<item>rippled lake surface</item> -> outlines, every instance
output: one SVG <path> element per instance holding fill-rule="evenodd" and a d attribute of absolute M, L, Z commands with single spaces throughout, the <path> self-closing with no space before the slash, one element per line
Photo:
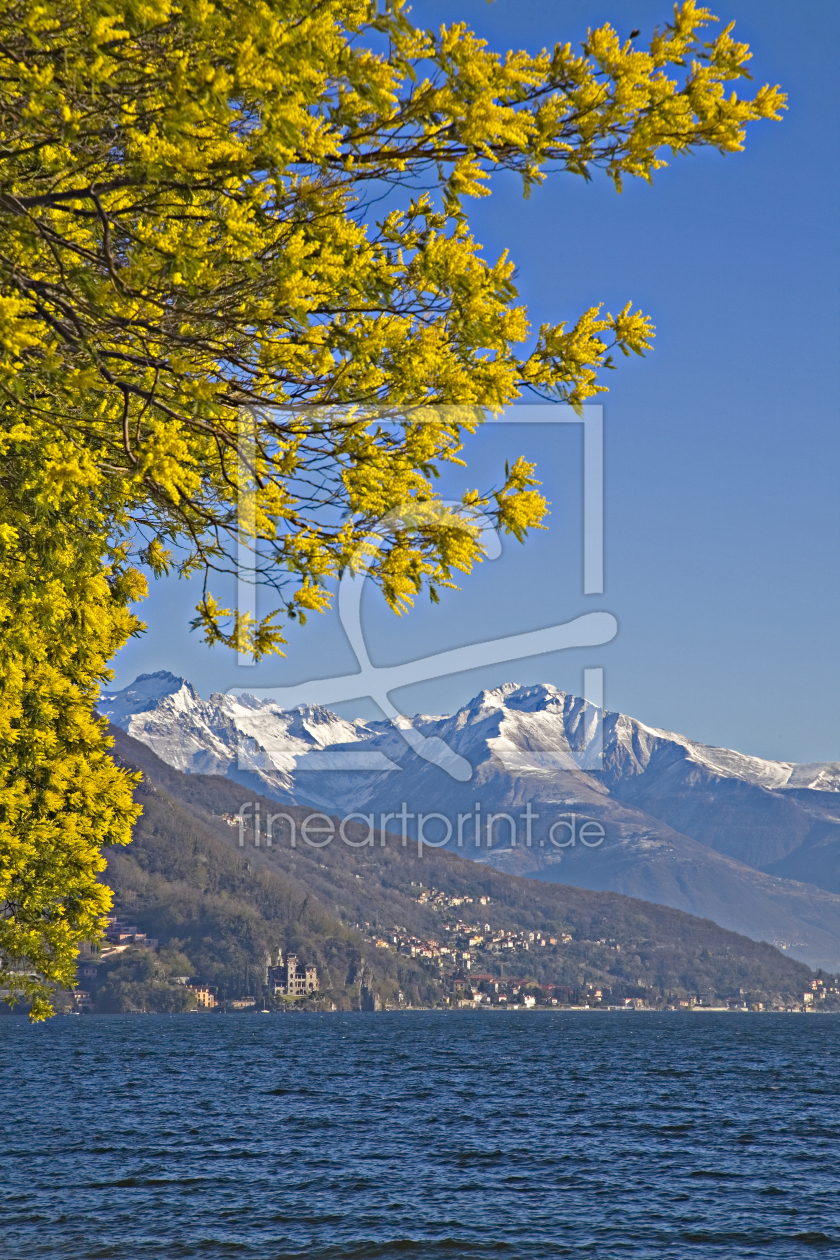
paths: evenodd
<path fill-rule="evenodd" d="M 0 1019 L 2 1058 L 0 1256 L 175 1260 L 186 1257 L 268 1260 L 302 1256 L 322 1260 L 594 1257 L 793 1257 L 840 1253 L 840 1017 L 791 1015 L 408 1012 L 370 1015 L 81 1017 L 31 1028 L 21 1019 Z"/>

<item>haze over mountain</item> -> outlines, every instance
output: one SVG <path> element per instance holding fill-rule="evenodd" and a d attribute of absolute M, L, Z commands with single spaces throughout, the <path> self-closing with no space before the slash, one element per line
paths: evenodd
<path fill-rule="evenodd" d="M 597 890 L 610 890 L 684 910 L 756 939 L 767 939 L 813 966 L 840 970 L 840 763 L 805 765 L 761 760 L 651 728 L 623 714 L 603 712 L 548 685 L 521 687 L 511 684 L 481 694 L 454 715 L 415 717 L 406 733 L 389 722 L 348 721 L 319 706 L 286 710 L 248 696 L 214 695 L 205 702 L 184 679 L 162 672 L 139 677 L 129 688 L 102 696 L 101 712 L 168 763 L 184 772 L 223 775 L 281 802 L 312 806 L 332 814 L 374 813 L 377 825 L 416 837 L 417 814 L 439 815 L 422 823 L 427 841 L 443 842 L 470 858 L 519 875 Z"/>

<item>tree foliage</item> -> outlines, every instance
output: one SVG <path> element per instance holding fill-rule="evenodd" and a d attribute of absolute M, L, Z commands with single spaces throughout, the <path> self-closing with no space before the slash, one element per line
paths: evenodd
<path fill-rule="evenodd" d="M 108 676 L 107 662 L 139 624 L 127 605 L 142 595 L 146 584 L 138 573 L 126 568 L 118 548 L 103 556 L 104 506 L 94 509 L 72 445 L 59 438 L 40 446 L 16 439 L 13 425 L 0 438 L 0 850 L 0 985 L 10 998 L 29 1000 L 35 1019 L 52 1012 L 48 997 L 53 986 L 73 983 L 79 940 L 98 935 L 101 918 L 110 905 L 110 892 L 96 878 L 105 866 L 101 845 L 128 843 L 139 809 L 132 803 L 133 776 L 117 768 L 108 754 L 103 721 L 92 716 L 100 681 Z"/>
<path fill-rule="evenodd" d="M 726 29 L 704 43 L 710 13 L 687 0 L 643 51 L 607 26 L 589 32 L 581 53 L 559 43 L 551 52 L 495 54 L 460 23 L 434 33 L 413 28 L 399 0 L 379 11 L 361 0 L 269 0 L 234 6 L 163 0 L 5 0 L 0 11 L 0 107 L 4 140 L 3 214 L 0 223 L 0 332 L 6 352 L 5 392 L 34 432 L 59 430 L 84 450 L 150 533 L 148 559 L 159 566 L 167 538 L 187 544 L 186 565 L 219 563 L 235 526 L 243 475 L 254 495 L 251 531 L 264 543 L 262 570 L 289 616 L 326 605 L 325 581 L 351 562 L 372 531 L 386 540 L 367 561 L 393 608 L 478 558 L 481 543 L 458 516 L 435 509 L 434 465 L 457 459 L 463 433 L 525 389 L 577 403 L 604 387 L 595 380 L 612 347 L 641 353 L 650 343 L 651 324 L 628 305 L 614 317 L 593 306 L 571 324 L 543 325 L 532 342 L 508 256 L 485 261 L 469 229 L 463 198 L 485 195 L 492 171 L 515 170 L 528 191 L 553 168 L 585 176 L 602 166 L 619 187 L 627 175 L 647 179 L 672 155 L 709 145 L 724 153 L 740 149 L 748 121 L 777 116 L 783 97 L 769 86 L 744 99 L 725 89 L 745 76 L 750 51 Z M 466 493 L 466 511 L 488 507 L 501 525 L 520 533 L 540 520 L 545 508 L 526 463 L 518 461 L 493 496 Z M 268 618 L 255 634 L 258 653 L 279 644 L 279 632 Z M 222 631 L 210 599 L 201 611 L 213 637 Z M 255 416 L 253 436 L 243 435 L 242 413 Z"/>
<path fill-rule="evenodd" d="M 486 260 L 468 228 L 467 199 L 486 195 L 493 171 L 518 172 L 526 194 L 551 171 L 650 179 L 666 158 L 702 147 L 738 151 L 749 121 L 777 117 L 785 99 L 775 87 L 737 95 L 751 53 L 727 28 L 706 40 L 711 14 L 687 0 L 644 50 L 606 26 L 588 32 L 583 48 L 496 55 L 462 24 L 429 32 L 412 27 L 401 0 L 262 0 L 230 6 L 203 0 L 0 0 L 0 424 L 6 467 L 0 492 L 3 777 L 0 781 L 0 894 L 5 902 L 0 948 L 9 963 L 63 983 L 76 941 L 89 932 L 106 903 L 95 882 L 97 843 L 128 838 L 132 809 L 126 777 L 110 769 L 91 709 L 109 657 L 135 628 L 126 605 L 141 589 L 127 562 L 129 542 L 157 574 L 177 559 L 182 571 L 225 569 L 238 539 L 254 549 L 256 578 L 273 588 L 275 607 L 258 622 L 220 610 L 208 585 L 197 614 L 210 639 L 264 653 L 283 644 L 278 618 L 327 606 L 329 581 L 351 564 L 364 562 L 396 611 L 481 558 L 479 513 L 520 537 L 541 522 L 546 507 L 529 463 L 514 459 L 495 486 L 466 490 L 460 510 L 443 508 L 433 486 L 440 464 L 460 461 L 463 435 L 524 391 L 578 404 L 604 387 L 596 379 L 614 350 L 641 353 L 650 345 L 651 323 L 628 304 L 614 316 L 595 305 L 575 319 L 531 330 L 515 289 L 511 259 Z M 17 984 L 36 997 L 40 979 Z"/>

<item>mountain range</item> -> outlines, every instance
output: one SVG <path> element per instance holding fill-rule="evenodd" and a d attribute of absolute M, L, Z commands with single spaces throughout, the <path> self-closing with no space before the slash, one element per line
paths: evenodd
<path fill-rule="evenodd" d="M 443 849 L 403 847 L 398 834 L 377 832 L 368 846 L 365 822 L 345 823 L 346 843 L 255 846 L 255 811 L 263 818 L 275 807 L 272 800 L 253 792 L 251 826 L 237 826 L 242 786 L 223 775 L 184 774 L 161 761 L 151 749 L 112 725 L 112 755 L 119 764 L 140 773 L 134 797 L 142 807 L 130 847 L 107 848 L 104 881 L 112 888 L 121 942 L 108 953 L 89 957 L 80 976 L 98 1013 L 184 1010 L 190 998 L 176 977 L 211 986 L 218 1000 L 266 999 L 265 966 L 279 948 L 316 967 L 321 990 L 304 1004 L 310 1009 L 370 1010 L 372 1004 L 447 1007 L 463 1001 L 516 1004 L 525 992 L 541 1004 L 621 1006 L 635 1001 L 656 1008 L 692 1005 L 801 1010 L 808 994 L 816 1010 L 840 1008 L 838 983 L 771 947 L 677 910 L 615 894 L 518 877 Z M 302 828 L 310 808 L 285 804 L 284 814 Z"/>
<path fill-rule="evenodd" d="M 103 694 L 100 712 L 167 763 L 186 774 L 223 775 L 255 794 L 334 815 L 374 815 L 373 825 L 417 839 L 418 814 L 424 839 L 511 874 L 599 891 L 612 891 L 682 910 L 758 940 L 766 940 L 814 967 L 840 971 L 840 763 L 800 764 L 770 761 L 703 744 L 594 707 L 549 685 L 521 687 L 511 684 L 482 693 L 452 715 L 415 717 L 401 729 L 392 722 L 349 721 L 317 705 L 286 710 L 250 696 L 214 694 L 205 702 L 185 680 L 165 672 L 141 676 L 125 690 Z"/>

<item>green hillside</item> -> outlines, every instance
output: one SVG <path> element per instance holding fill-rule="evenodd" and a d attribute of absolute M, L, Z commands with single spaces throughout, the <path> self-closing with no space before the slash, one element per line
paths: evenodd
<path fill-rule="evenodd" d="M 277 824 L 272 848 L 255 847 L 253 831 L 228 824 L 246 801 L 259 802 L 263 818 L 284 808 L 220 776 L 182 775 L 115 727 L 115 756 L 145 775 L 137 797 L 144 808 L 131 847 L 109 852 L 106 880 L 115 891 L 115 912 L 161 943 L 158 951 L 134 948 L 115 956 L 87 961 L 81 979 L 98 1011 L 184 1009 L 191 1001 L 188 991 L 171 980 L 181 974 L 214 987 L 220 1002 L 252 995 L 262 1004 L 266 958 L 281 948 L 318 967 L 322 993 L 309 1004 L 346 1009 L 358 1008 L 363 985 L 386 1005 L 453 1005 L 483 993 L 487 1002 L 516 1004 L 529 994 L 539 1003 L 622 1004 L 627 998 L 661 1006 L 700 999 L 704 1004 L 799 1005 L 815 977 L 807 967 L 772 948 L 676 910 L 625 897 L 513 877 L 444 851 L 403 847 L 398 836 L 376 836 L 374 846 L 360 845 L 367 829 L 352 824 L 345 829 L 349 845 L 338 838 L 318 849 L 303 843 L 298 828 L 310 809 L 285 808 L 298 827 L 296 847 L 289 844 L 287 823 Z M 823 1008 L 838 1001 L 829 978 L 814 999 Z"/>

